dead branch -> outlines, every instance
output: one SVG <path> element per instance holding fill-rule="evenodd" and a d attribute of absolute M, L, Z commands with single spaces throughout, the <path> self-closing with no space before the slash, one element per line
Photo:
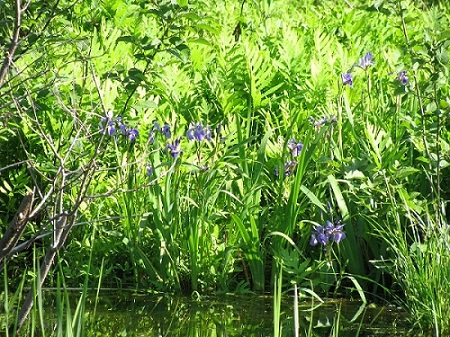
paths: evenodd
<path fill-rule="evenodd" d="M 0 264 L 3 259 L 16 245 L 23 233 L 26 225 L 28 221 L 33 204 L 34 198 L 34 193 L 29 191 L 25 196 L 19 208 L 6 232 L 0 240 Z"/>
<path fill-rule="evenodd" d="M 21 24 L 22 15 L 28 6 L 30 2 L 28 1 L 26 5 L 22 8 L 21 0 L 15 0 L 15 15 L 13 32 L 9 46 L 8 50 L 6 52 L 3 62 L 2 66 L 0 69 L 0 88 L 3 86 L 4 80 L 6 76 L 13 61 L 14 56 L 19 45 L 19 41 Z"/>

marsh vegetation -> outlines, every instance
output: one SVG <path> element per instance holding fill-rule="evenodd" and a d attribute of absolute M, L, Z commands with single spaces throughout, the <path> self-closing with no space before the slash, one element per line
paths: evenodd
<path fill-rule="evenodd" d="M 106 287 L 155 294 L 183 294 L 196 297 L 214 294 L 273 294 L 273 333 L 280 332 L 283 299 L 297 289 L 299 299 L 309 301 L 333 298 L 399 305 L 408 312 L 410 326 L 440 337 L 449 333 L 450 285 L 450 230 L 448 222 L 450 131 L 449 61 L 450 15 L 448 1 L 278 0 L 174 0 L 0 1 L 0 41 L 2 61 L 0 75 L 0 263 L 3 286 L 0 290 L 0 327 L 13 337 L 19 329 L 32 336 L 44 332 L 44 308 L 41 294 L 44 288 L 54 287 L 58 321 L 52 333 L 59 335 L 90 335 L 83 316 L 86 297 Z M 64 305 L 69 287 L 83 289 L 74 312 Z"/>

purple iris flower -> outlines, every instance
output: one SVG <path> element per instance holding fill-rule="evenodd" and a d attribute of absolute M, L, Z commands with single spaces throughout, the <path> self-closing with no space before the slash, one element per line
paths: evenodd
<path fill-rule="evenodd" d="M 332 116 L 326 116 L 320 120 L 314 123 L 314 126 L 316 127 L 320 127 L 328 123 L 337 123 L 337 119 L 336 116 Z M 314 120 L 312 121 L 314 122 Z"/>
<path fill-rule="evenodd" d="M 186 135 L 189 141 L 191 141 L 195 140 L 194 132 L 194 128 L 192 127 L 191 127 L 186 131 Z"/>
<path fill-rule="evenodd" d="M 337 221 L 335 225 L 330 221 L 327 220 L 325 226 L 321 225 L 316 226 L 313 231 L 311 235 L 310 244 L 311 246 L 315 246 L 318 244 L 325 246 L 330 240 L 336 243 L 340 242 L 347 237 L 343 230 L 344 224 L 341 223 L 341 221 Z"/>
<path fill-rule="evenodd" d="M 139 135 L 139 133 L 137 129 L 132 128 L 127 131 L 127 133 L 128 139 L 133 142 L 134 142 Z"/>
<path fill-rule="evenodd" d="M 298 142 L 294 139 L 292 139 L 288 141 L 287 146 L 291 153 L 292 157 L 296 157 L 299 156 L 301 151 L 303 147 L 303 144 L 300 142 Z"/>
<path fill-rule="evenodd" d="M 193 131 L 194 138 L 198 141 L 202 141 L 205 137 L 205 131 L 200 121 L 194 128 Z"/>
<path fill-rule="evenodd" d="M 127 135 L 127 129 L 128 129 L 126 125 L 122 122 L 122 118 L 120 117 L 119 116 L 116 120 L 116 122 L 120 130 L 122 135 Z"/>
<path fill-rule="evenodd" d="M 372 53 L 368 52 L 364 57 L 359 60 L 359 62 L 358 66 L 363 69 L 365 70 L 368 69 L 369 65 L 370 66 L 376 65 L 375 64 L 373 60 L 373 56 Z"/>
<path fill-rule="evenodd" d="M 170 125 L 166 123 L 167 124 L 164 124 L 161 128 L 161 134 L 162 132 L 167 139 L 171 137 Z"/>
<path fill-rule="evenodd" d="M 137 129 L 127 127 L 123 120 L 121 116 L 116 117 L 115 119 L 112 111 L 108 111 L 105 117 L 102 117 L 100 123 L 101 132 L 110 136 L 115 135 L 117 130 L 120 130 L 120 135 L 128 137 L 129 140 L 133 142 L 140 135 Z M 105 126 L 106 123 L 106 128 Z"/>
<path fill-rule="evenodd" d="M 114 114 L 112 110 L 110 110 L 106 112 L 106 117 L 102 117 L 101 120 L 104 121 L 108 120 L 109 121 L 113 121 L 114 119 Z"/>
<path fill-rule="evenodd" d="M 409 80 L 409 79 L 406 75 L 406 71 L 401 71 L 398 73 L 397 80 L 401 82 L 401 84 L 405 86 L 406 85 L 408 84 Z"/>
<path fill-rule="evenodd" d="M 186 134 L 189 141 L 191 141 L 196 140 L 201 142 L 202 140 L 207 139 L 205 140 L 211 141 L 211 128 L 209 127 L 204 128 L 201 122 L 199 122 L 195 125 L 191 124 Z"/>
<path fill-rule="evenodd" d="M 344 239 L 345 239 L 346 235 L 343 231 L 344 224 L 341 223 L 341 221 L 337 221 L 336 224 L 331 223 L 333 222 L 327 221 L 326 231 L 330 237 L 331 238 L 332 238 L 334 242 L 338 243 Z"/>
<path fill-rule="evenodd" d="M 181 153 L 180 146 L 180 138 L 177 138 L 172 144 L 168 143 L 167 146 L 168 151 L 169 149 L 170 154 L 173 158 L 177 158 L 180 154 Z"/>
<path fill-rule="evenodd" d="M 109 111 L 106 113 L 106 117 L 101 117 L 100 123 L 100 127 L 103 134 L 109 134 L 107 135 L 112 136 L 115 134 L 116 130 L 116 120 L 114 120 L 113 111 Z M 106 123 L 106 128 L 105 126 Z"/>
<path fill-rule="evenodd" d="M 321 225 L 320 225 L 316 227 L 314 232 L 312 233 L 310 243 L 311 246 L 315 246 L 318 244 L 322 245 L 326 245 L 327 244 L 329 240 L 329 236 L 325 229 L 325 227 Z"/>
<path fill-rule="evenodd" d="M 353 87 L 353 75 L 350 73 L 341 73 L 341 77 L 343 85 L 347 85 L 351 87 Z"/>
<path fill-rule="evenodd" d="M 113 136 L 115 134 L 116 130 L 115 124 L 114 121 L 108 121 L 107 127 L 106 128 L 106 132 L 109 136 Z"/>

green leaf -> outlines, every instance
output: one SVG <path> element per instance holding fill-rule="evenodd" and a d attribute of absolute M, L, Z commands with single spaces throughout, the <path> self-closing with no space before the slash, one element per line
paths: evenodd
<path fill-rule="evenodd" d="M 133 43 L 134 45 L 135 41 L 135 38 L 132 36 L 122 36 L 118 38 L 117 37 L 116 44 L 119 42 Z"/>
<path fill-rule="evenodd" d="M 351 170 L 345 174 L 344 178 L 348 180 L 357 179 L 366 179 L 366 177 L 362 171 L 358 170 Z"/>
<path fill-rule="evenodd" d="M 325 213 L 327 212 L 325 207 L 321 201 L 317 198 L 315 194 L 304 185 L 301 185 L 300 190 L 308 197 L 310 201 Z"/>
<path fill-rule="evenodd" d="M 136 82 L 140 82 L 144 80 L 145 78 L 143 73 L 140 69 L 134 68 L 130 68 L 128 72 L 128 76 Z"/>
<path fill-rule="evenodd" d="M 412 174 L 414 174 L 418 172 L 420 172 L 421 171 L 417 169 L 412 167 L 405 167 L 396 171 L 395 176 L 397 179 L 401 179 L 406 177 Z"/>
<path fill-rule="evenodd" d="M 140 101 L 135 104 L 134 103 L 134 107 L 143 109 L 156 108 L 158 107 L 158 104 L 156 102 L 152 101 Z"/>
<path fill-rule="evenodd" d="M 213 46 L 213 44 L 209 41 L 203 38 L 191 38 L 186 41 L 186 43 L 188 43 L 197 44 L 209 46 Z"/>

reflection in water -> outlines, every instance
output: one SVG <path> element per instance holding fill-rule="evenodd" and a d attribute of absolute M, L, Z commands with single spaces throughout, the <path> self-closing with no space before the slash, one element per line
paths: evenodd
<path fill-rule="evenodd" d="M 273 297 L 251 295 L 241 296 L 201 297 L 199 301 L 195 301 L 188 297 L 176 297 L 122 293 L 118 297 L 117 293 L 103 292 L 95 306 L 95 298 L 89 298 L 86 304 L 85 323 L 87 336 L 110 336 L 187 337 L 223 337 L 227 336 L 252 337 L 273 336 L 272 309 Z M 300 336 L 329 336 L 333 335 L 343 337 L 366 336 L 409 336 L 411 332 L 402 312 L 395 308 L 368 306 L 361 306 L 360 302 L 330 301 L 309 312 L 312 303 L 300 303 Z M 282 336 L 293 337 L 293 297 L 285 296 L 282 311 Z M 56 320 L 49 317 L 49 325 Z M 415 332 L 416 337 L 421 335 Z"/>

